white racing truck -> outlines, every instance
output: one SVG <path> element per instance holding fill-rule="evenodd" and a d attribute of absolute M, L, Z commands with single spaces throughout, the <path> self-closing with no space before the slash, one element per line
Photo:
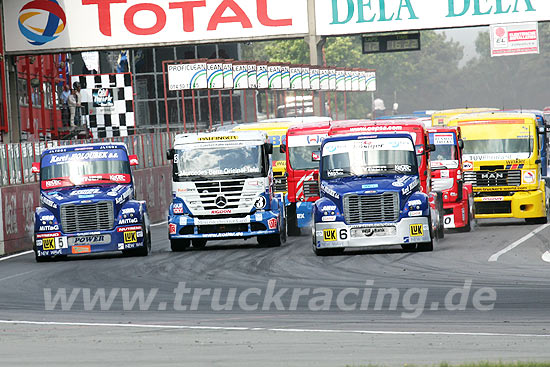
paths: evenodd
<path fill-rule="evenodd" d="M 168 219 L 171 247 L 173 251 L 182 251 L 191 245 L 195 248 L 203 248 L 209 240 L 257 237 L 258 244 L 268 246 L 280 246 L 286 239 L 284 205 L 274 194 L 273 188 L 274 182 L 270 155 L 273 149 L 264 132 L 246 131 L 244 132 L 222 132 L 198 134 L 184 134 L 176 136 L 173 148 L 168 151 L 168 159 L 173 160 L 173 200 L 170 206 Z"/>

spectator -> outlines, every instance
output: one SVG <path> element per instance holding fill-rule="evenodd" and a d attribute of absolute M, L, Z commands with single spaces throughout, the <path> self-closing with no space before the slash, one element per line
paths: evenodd
<path fill-rule="evenodd" d="M 81 125 L 81 100 L 80 87 L 80 83 L 76 82 L 73 85 L 73 89 L 72 93 L 68 96 L 68 103 L 70 114 L 70 126 L 72 127 Z"/>
<path fill-rule="evenodd" d="M 62 103 L 61 109 L 63 126 L 69 126 L 70 124 L 70 115 L 68 103 L 68 99 L 71 94 L 71 91 L 68 85 L 65 84 L 63 87 L 63 90 L 61 94 L 61 105 Z"/>

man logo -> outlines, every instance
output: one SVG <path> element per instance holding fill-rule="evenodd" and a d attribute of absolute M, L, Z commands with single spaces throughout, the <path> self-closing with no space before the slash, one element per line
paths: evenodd
<path fill-rule="evenodd" d="M 66 16 L 64 11 L 59 4 L 57 0 L 34 0 L 29 2 L 20 10 L 18 23 L 20 31 L 30 44 L 37 46 L 43 45 L 58 38 L 66 27 Z"/>
<path fill-rule="evenodd" d="M 227 199 L 223 196 L 218 196 L 215 200 L 215 204 L 220 208 L 224 208 L 227 204 Z"/>

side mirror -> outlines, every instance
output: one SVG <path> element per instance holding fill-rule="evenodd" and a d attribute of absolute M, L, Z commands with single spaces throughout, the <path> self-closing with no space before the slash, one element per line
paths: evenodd
<path fill-rule="evenodd" d="M 284 153 L 282 154 L 286 153 L 287 149 L 286 145 L 285 144 L 281 144 L 280 147 L 280 153 Z"/>
<path fill-rule="evenodd" d="M 427 152 L 431 152 L 436 150 L 436 146 L 433 144 L 427 144 L 426 149 Z"/>
<path fill-rule="evenodd" d="M 319 162 L 321 158 L 321 156 L 320 151 L 315 151 L 313 152 L 312 153 L 312 162 Z"/>
<path fill-rule="evenodd" d="M 535 162 L 535 164 L 539 164 L 542 163 L 541 159 L 537 159 Z"/>
<path fill-rule="evenodd" d="M 173 160 L 174 158 L 174 149 L 172 148 L 173 149 L 168 149 L 166 152 L 167 161 L 168 160 Z"/>
<path fill-rule="evenodd" d="M 265 143 L 264 146 L 267 154 L 273 154 L 273 144 L 271 143 Z"/>
<path fill-rule="evenodd" d="M 550 187 L 550 177 L 548 176 L 544 176 L 540 177 L 545 181 L 547 187 Z"/>
<path fill-rule="evenodd" d="M 458 147 L 462 150 L 464 147 L 464 141 L 461 139 L 459 139 L 458 142 Z"/>
<path fill-rule="evenodd" d="M 40 164 L 39 162 L 35 162 L 32 164 L 31 173 L 36 174 L 40 173 Z"/>
<path fill-rule="evenodd" d="M 130 155 L 129 158 L 130 166 L 137 166 L 139 164 L 139 160 L 137 155 Z"/>

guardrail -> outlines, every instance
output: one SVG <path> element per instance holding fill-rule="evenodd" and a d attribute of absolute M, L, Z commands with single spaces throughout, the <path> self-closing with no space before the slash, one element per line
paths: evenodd
<path fill-rule="evenodd" d="M 0 186 L 4 186 L 17 185 L 38 182 L 39 177 L 31 172 L 32 163 L 38 161 L 43 150 L 54 147 L 68 145 L 84 143 L 103 142 L 124 142 L 128 148 L 129 154 L 134 154 L 138 156 L 139 160 L 139 164 L 136 169 L 152 168 L 167 165 L 165 152 L 170 147 L 177 132 L 165 133 L 157 133 L 134 135 L 126 137 L 119 137 L 98 139 L 62 141 L 47 141 L 36 143 L 0 144 Z"/>

